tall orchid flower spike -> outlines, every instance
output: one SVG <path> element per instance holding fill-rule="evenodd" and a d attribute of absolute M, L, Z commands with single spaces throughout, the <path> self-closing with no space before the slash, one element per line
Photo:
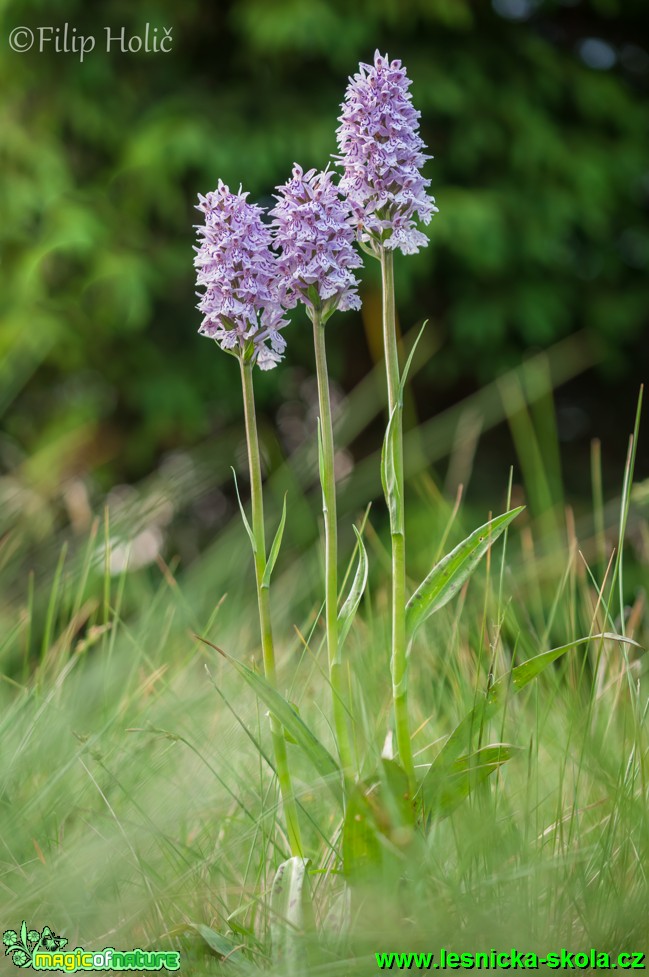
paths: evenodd
<path fill-rule="evenodd" d="M 393 256 L 395 249 L 407 254 L 415 253 L 429 241 L 416 226 L 416 217 L 426 225 L 437 210 L 433 197 L 426 192 L 431 181 L 423 177 L 421 170 L 428 158 L 419 131 L 420 114 L 413 106 L 406 71 L 399 60 L 390 61 L 376 50 L 373 65 L 363 64 L 349 82 L 337 130 L 339 152 L 337 159 L 343 170 L 340 187 L 346 194 L 357 223 L 359 240 L 363 249 L 380 260 L 382 273 L 383 335 L 388 390 L 389 420 L 385 442 L 384 490 L 390 514 L 392 550 L 392 689 L 398 750 L 412 790 L 416 787 L 407 702 L 406 587 L 402 406 L 402 387 L 397 348 Z"/>
<path fill-rule="evenodd" d="M 200 239 L 194 261 L 197 272 L 197 284 L 206 288 L 197 306 L 204 316 L 199 332 L 217 341 L 222 349 L 240 356 L 247 355 L 263 370 L 271 369 L 281 360 L 286 344 L 280 331 L 286 326 L 276 257 L 271 250 L 271 233 L 262 220 L 263 208 L 247 201 L 248 193 L 233 193 L 220 180 L 217 189 L 204 196 L 199 194 L 198 208 L 205 216 L 205 224 L 197 227 Z"/>
<path fill-rule="evenodd" d="M 354 248 L 355 224 L 349 204 L 341 195 L 330 170 L 321 172 L 311 169 L 306 174 L 296 162 L 291 179 L 278 188 L 277 205 L 271 212 L 274 247 L 279 250 L 278 265 L 284 281 L 286 307 L 291 308 L 302 302 L 311 318 L 318 312 L 324 320 L 335 310 L 359 309 L 361 304 L 357 291 L 358 283 L 352 271 L 362 265 L 362 260 Z"/>
<path fill-rule="evenodd" d="M 339 152 L 337 159 L 343 170 L 340 188 L 347 196 L 359 228 L 361 243 L 378 258 L 383 250 L 400 250 L 405 254 L 416 253 L 429 239 L 415 227 L 415 216 L 426 225 L 437 210 L 434 198 L 426 193 L 431 181 L 423 177 L 421 170 L 428 158 L 419 131 L 420 112 L 413 107 L 406 70 L 399 60 L 390 61 L 376 50 L 373 65 L 360 63 L 358 72 L 349 81 L 337 132 Z"/>
<path fill-rule="evenodd" d="M 213 339 L 227 352 L 236 355 L 240 362 L 251 491 L 252 528 L 248 525 L 242 505 L 241 510 L 251 542 L 254 556 L 261 640 L 265 676 L 271 685 L 276 686 L 276 669 L 270 610 L 270 568 L 266 550 L 261 467 L 253 386 L 253 365 L 265 370 L 272 368 L 280 361 L 286 342 L 279 332 L 286 324 L 277 259 L 270 247 L 271 232 L 262 220 L 262 208 L 247 202 L 245 192 L 232 193 L 220 180 L 217 190 L 199 198 L 198 209 L 205 213 L 205 225 L 198 227 L 200 243 L 196 249 L 197 284 L 205 288 L 198 307 L 205 314 L 199 332 Z M 276 770 L 282 798 L 288 838 L 292 856 L 303 856 L 301 835 L 282 725 L 271 715 L 271 726 Z"/>
<path fill-rule="evenodd" d="M 279 252 L 279 265 L 286 290 L 285 301 L 288 308 L 303 303 L 313 324 L 320 415 L 319 444 L 325 539 L 326 623 L 330 683 L 332 688 L 334 721 L 341 763 L 346 777 L 351 776 L 352 762 L 347 715 L 347 698 L 343 676 L 338 624 L 337 529 L 333 428 L 325 344 L 325 323 L 335 310 L 358 309 L 361 303 L 357 290 L 358 283 L 352 271 L 363 263 L 354 248 L 355 225 L 348 202 L 342 197 L 330 171 L 318 172 L 313 168 L 306 173 L 295 163 L 291 179 L 278 188 L 277 206 L 272 210 L 274 245 Z"/>

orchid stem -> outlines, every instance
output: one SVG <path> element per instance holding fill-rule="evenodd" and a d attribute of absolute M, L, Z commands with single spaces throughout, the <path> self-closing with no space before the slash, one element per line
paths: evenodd
<path fill-rule="evenodd" d="M 407 682 L 406 607 L 406 568 L 405 545 L 402 400 L 396 329 L 393 252 L 381 247 L 383 338 L 387 378 L 389 415 L 394 426 L 393 441 L 394 448 L 393 455 L 394 478 L 392 504 L 396 518 L 391 517 L 392 571 L 392 646 L 391 664 L 393 700 L 397 745 L 400 759 L 408 778 L 411 791 L 415 789 L 415 775 L 408 709 Z"/>
<path fill-rule="evenodd" d="M 338 643 L 337 526 L 336 494 L 335 481 L 333 428 L 325 343 L 325 326 L 320 312 L 314 310 L 311 315 L 314 331 L 314 341 L 320 417 L 321 453 L 320 473 L 322 492 L 325 539 L 325 612 L 330 684 L 332 691 L 334 724 L 339 754 L 345 780 L 351 776 L 352 764 L 343 670 Z"/>
<path fill-rule="evenodd" d="M 267 680 L 275 689 L 277 685 L 275 660 L 270 611 L 270 594 L 268 584 L 263 580 L 267 562 L 265 536 L 261 467 L 252 375 L 253 362 L 242 356 L 240 360 L 251 491 L 252 527 L 254 542 L 254 559 L 264 671 Z M 296 802 L 293 792 L 283 728 L 271 712 L 271 728 L 276 770 L 282 799 L 288 839 L 292 855 L 303 857 L 303 850 Z"/>

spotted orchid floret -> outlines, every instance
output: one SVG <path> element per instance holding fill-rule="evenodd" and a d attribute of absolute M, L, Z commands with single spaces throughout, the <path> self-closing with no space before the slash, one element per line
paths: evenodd
<path fill-rule="evenodd" d="M 376 50 L 373 65 L 360 63 L 359 70 L 349 82 L 337 130 L 339 154 L 336 158 L 343 168 L 340 188 L 347 196 L 358 224 L 360 241 L 378 257 L 381 248 L 398 249 L 405 254 L 415 253 L 429 241 L 415 226 L 415 217 L 426 225 L 437 210 L 433 197 L 426 192 L 431 181 L 422 176 L 421 169 L 429 157 L 423 153 L 425 146 L 419 134 L 419 112 L 413 107 L 406 70 L 399 60 L 390 61 Z"/>
<path fill-rule="evenodd" d="M 286 325 L 277 257 L 271 249 L 271 231 L 262 219 L 263 209 L 247 201 L 248 193 L 233 193 L 220 180 L 217 189 L 204 196 L 199 194 L 198 208 L 205 216 L 205 224 L 197 226 L 199 241 L 194 261 L 197 274 L 197 284 L 206 290 L 199 295 L 198 308 L 204 315 L 199 332 L 217 341 L 222 349 L 253 360 L 263 370 L 271 369 L 281 360 L 286 344 L 280 331 Z"/>
<path fill-rule="evenodd" d="M 361 304 L 354 270 L 363 264 L 354 246 L 355 224 L 348 201 L 342 197 L 330 171 L 317 172 L 314 168 L 306 172 L 296 163 L 293 168 L 291 178 L 283 185 L 278 187 L 277 206 L 272 210 L 274 246 L 280 253 L 278 264 L 285 283 L 287 307 L 292 308 L 299 302 L 304 303 L 311 316 L 315 310 L 327 318 L 334 310 L 360 309 Z"/>

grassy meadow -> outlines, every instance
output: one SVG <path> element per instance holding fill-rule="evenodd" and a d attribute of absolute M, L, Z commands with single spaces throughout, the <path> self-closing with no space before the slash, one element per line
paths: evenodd
<path fill-rule="evenodd" d="M 303 748 L 287 743 L 309 865 L 310 895 L 301 928 L 281 918 L 269 897 L 275 871 L 289 855 L 272 765 L 267 708 L 211 643 L 256 669 L 260 664 L 251 559 L 238 512 L 187 569 L 158 559 L 137 569 L 143 530 L 163 507 L 206 488 L 199 455 L 166 479 L 143 482 L 124 503 L 92 516 L 89 527 L 49 539 L 36 562 L 30 542 L 31 501 L 16 484 L 11 514 L 4 506 L 1 719 L 3 773 L 0 812 L 2 917 L 7 925 L 48 924 L 77 947 L 179 948 L 182 973 L 377 974 L 374 951 L 484 948 L 639 950 L 647 948 L 648 863 L 646 618 L 643 583 L 647 569 L 646 489 L 633 481 L 634 438 L 616 494 L 605 495 L 601 482 L 601 445 L 593 444 L 592 504 L 575 510 L 563 496 L 552 388 L 581 362 L 573 347 L 563 346 L 522 365 L 433 423 L 406 426 L 409 583 L 491 514 L 472 500 L 481 429 L 509 422 L 513 469 L 488 473 L 497 512 L 515 503 L 527 505 L 458 594 L 421 628 L 412 651 L 410 708 L 416 769 L 423 774 L 461 719 L 514 667 L 550 649 L 572 646 L 523 689 L 511 678 L 497 709 L 464 730 L 468 748 L 508 743 L 507 759 L 483 777 L 478 770 L 439 782 L 436 801 L 414 824 L 401 816 L 377 778 L 390 727 L 388 555 L 382 502 L 363 510 L 358 499 L 379 493 L 378 457 L 370 458 L 339 482 L 342 559 L 352 573 L 353 522 L 362 530 L 371 563 L 369 583 L 344 649 L 355 771 L 368 790 L 347 800 L 358 830 L 345 836 L 340 807 Z M 317 459 L 311 438 L 274 466 L 267 481 L 269 522 L 278 520 L 283 492 L 289 492 L 289 517 L 273 583 L 273 614 L 281 691 L 334 756 L 322 607 L 322 549 L 318 534 Z M 336 429 L 341 447 L 383 410 L 379 383 L 371 376 L 336 408 Z M 233 430 L 231 448 L 217 443 L 211 477 L 225 481 L 239 441 Z M 444 489 L 442 473 L 462 472 L 462 490 Z M 263 451 L 271 458 L 276 444 L 271 430 L 262 432 Z"/>

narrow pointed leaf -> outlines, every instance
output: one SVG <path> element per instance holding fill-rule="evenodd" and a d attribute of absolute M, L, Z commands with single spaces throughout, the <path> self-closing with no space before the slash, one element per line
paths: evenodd
<path fill-rule="evenodd" d="M 322 777 L 338 802 L 342 804 L 341 774 L 338 764 L 296 712 L 287 700 L 272 686 L 264 676 L 260 675 L 241 662 L 221 651 L 224 655 L 289 734 Z"/>
<path fill-rule="evenodd" d="M 422 783 L 422 787 L 418 795 L 418 802 L 421 806 L 426 820 L 443 818 L 451 814 L 473 790 L 503 764 L 517 753 L 522 752 L 520 748 L 504 744 L 498 744 L 483 747 L 472 753 L 459 756 L 447 764 L 433 764 L 429 772 Z"/>
<path fill-rule="evenodd" d="M 245 528 L 250 540 L 253 552 L 255 555 L 257 550 L 255 538 L 246 516 L 244 508 L 240 497 L 235 469 L 231 468 L 233 474 L 236 494 L 240 510 L 241 515 Z"/>
<path fill-rule="evenodd" d="M 270 584 L 271 575 L 275 565 L 279 552 L 283 536 L 286 519 L 286 504 L 287 496 L 285 493 L 284 497 L 282 514 L 279 525 L 274 538 L 262 580 L 262 587 L 268 588 Z"/>
<path fill-rule="evenodd" d="M 434 782 L 439 770 L 448 770 L 453 763 L 471 744 L 472 736 L 480 730 L 505 704 L 510 696 L 520 691 L 539 675 L 552 663 L 574 648 L 585 645 L 594 640 L 605 639 L 636 645 L 636 643 L 622 636 L 608 632 L 579 639 L 554 649 L 542 653 L 519 665 L 495 682 L 487 692 L 459 723 L 451 734 L 422 780 L 417 795 L 417 799 L 431 796 L 429 785 Z"/>
<path fill-rule="evenodd" d="M 342 647 L 350 629 L 365 589 L 368 577 L 368 562 L 367 553 L 361 535 L 355 525 L 353 528 L 357 538 L 358 546 L 358 562 L 356 572 L 348 595 L 338 614 L 339 630 L 337 655 L 339 658 Z"/>
<path fill-rule="evenodd" d="M 240 945 L 203 924 L 191 922 L 186 924 L 197 932 L 211 950 L 220 957 L 227 960 L 228 966 L 240 973 L 252 973 L 252 966 L 242 955 Z"/>
<path fill-rule="evenodd" d="M 417 348 L 427 325 L 429 320 L 427 318 L 423 324 L 417 337 L 411 349 L 404 368 L 400 381 L 400 398 L 402 398 L 409 371 Z"/>
<path fill-rule="evenodd" d="M 407 775 L 403 769 L 395 760 L 383 757 L 380 762 L 379 772 L 380 776 L 380 794 L 384 811 L 389 819 L 391 840 L 395 841 L 398 831 L 401 839 L 401 844 L 405 844 L 411 831 L 415 826 L 415 813 Z"/>
<path fill-rule="evenodd" d="M 394 459 L 395 452 L 396 422 L 397 416 L 401 409 L 401 405 L 396 403 L 390 416 L 383 443 L 381 457 L 381 479 L 384 493 L 389 512 L 391 532 L 393 535 L 403 532 L 403 512 L 396 474 Z"/>
<path fill-rule="evenodd" d="M 270 901 L 271 915 L 270 927 L 273 961 L 282 966 L 282 972 L 288 976 L 298 972 L 303 972 L 303 957 L 305 950 L 304 937 L 305 933 L 312 930 L 314 917 L 307 870 L 310 860 L 295 856 L 280 864 L 273 882 Z"/>
<path fill-rule="evenodd" d="M 320 482 L 323 492 L 323 511 L 325 507 L 324 491 L 325 479 L 325 470 L 324 449 L 322 435 L 322 430 L 320 417 L 318 416 L 317 421 L 318 457 Z"/>
<path fill-rule="evenodd" d="M 631 645 L 641 650 L 642 646 L 632 639 L 612 632 L 604 632 L 580 639 L 555 649 L 552 649 L 522 663 L 514 668 L 511 673 L 511 682 L 517 692 L 522 689 L 536 677 L 551 663 L 573 648 L 597 640 L 609 640 Z M 508 677 L 506 675 L 495 684 L 504 686 Z"/>
<path fill-rule="evenodd" d="M 476 530 L 436 564 L 408 602 L 406 609 L 406 626 L 409 638 L 413 637 L 419 626 L 430 616 L 446 604 L 460 589 L 473 572 L 482 557 L 524 507 L 518 507 L 491 520 Z"/>

